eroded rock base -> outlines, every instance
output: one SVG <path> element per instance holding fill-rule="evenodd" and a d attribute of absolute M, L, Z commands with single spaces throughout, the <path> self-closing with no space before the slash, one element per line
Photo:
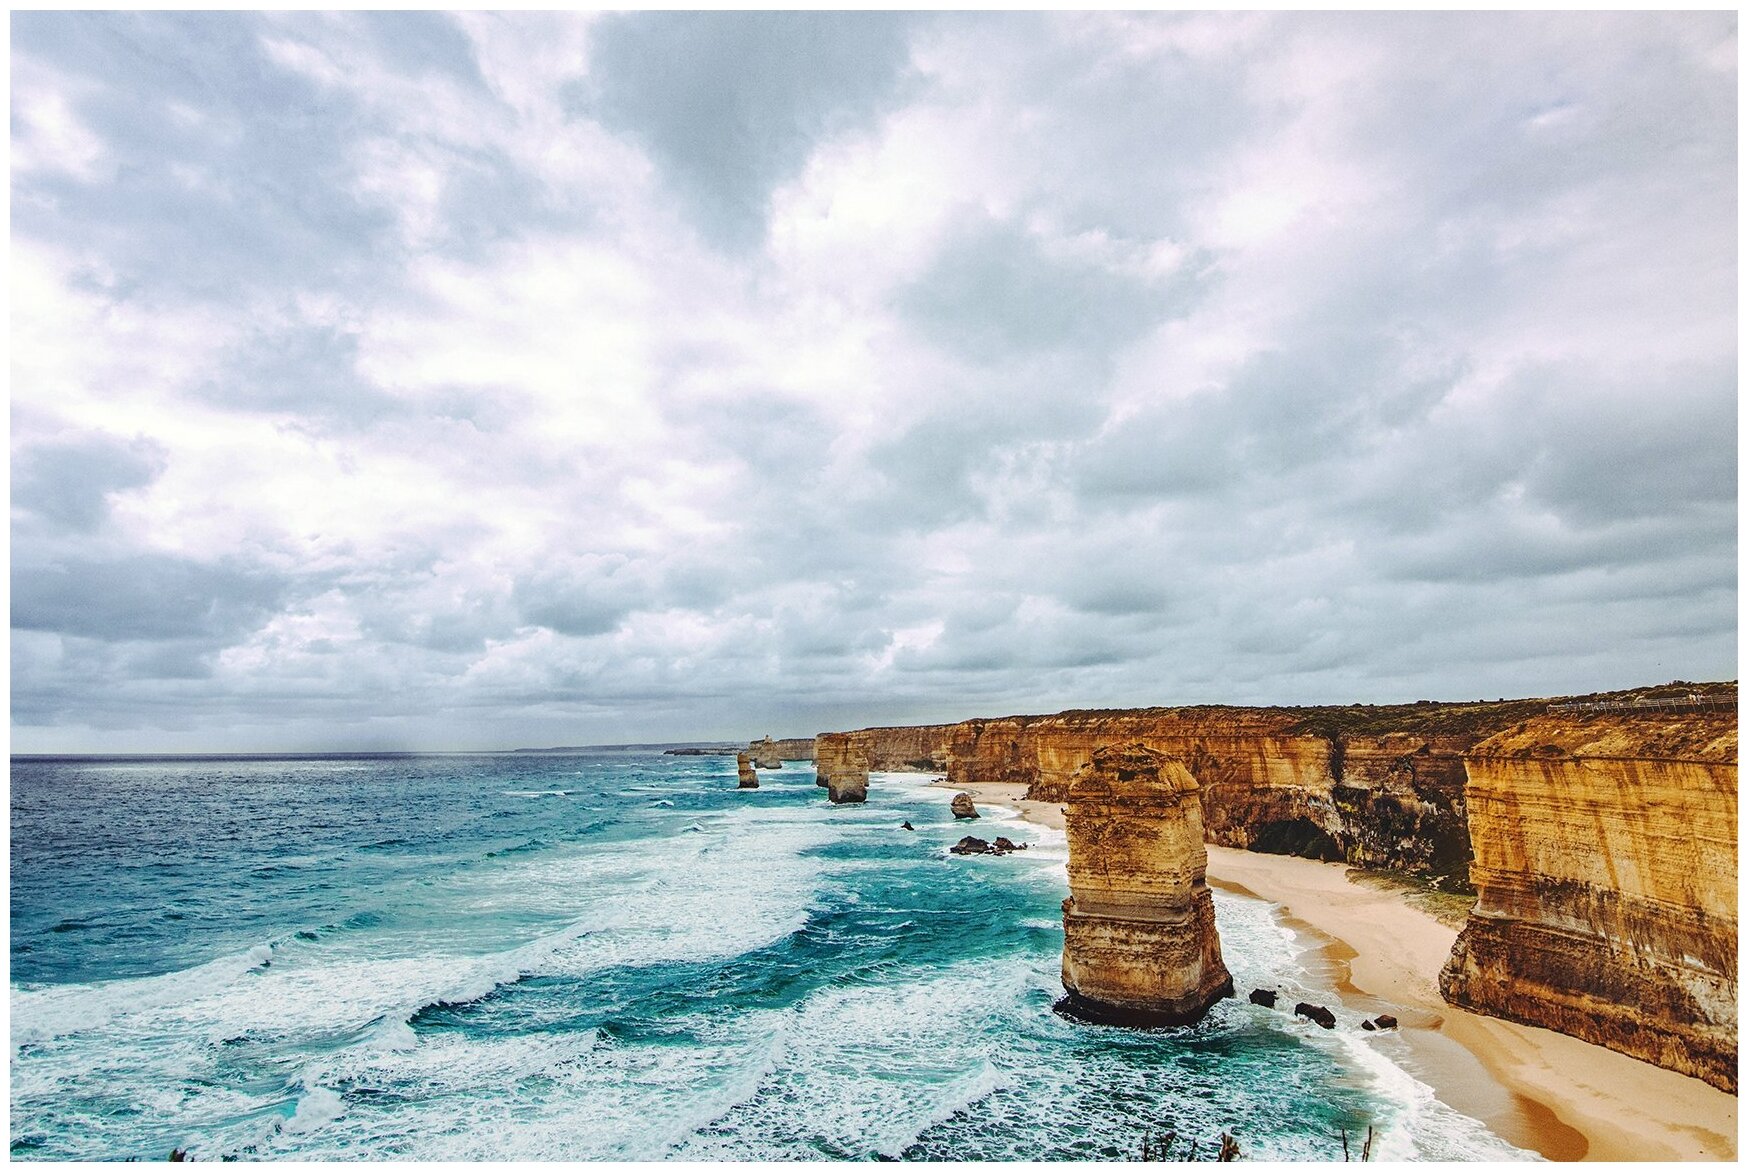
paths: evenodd
<path fill-rule="evenodd" d="M 1217 1000 L 1234 995 L 1233 983 L 1221 957 L 1210 893 L 1202 888 L 1181 914 L 1139 919 L 1081 912 L 1073 898 L 1064 902 L 1063 984 L 1068 995 L 1060 1011 L 1084 1020 L 1133 1025 L 1185 1025 L 1199 1020 Z"/>
<path fill-rule="evenodd" d="M 1445 1000 L 1472 1011 L 1561 1032 L 1699 1079 L 1735 1095 L 1739 1089 L 1734 1009 L 1735 983 L 1722 977 L 1634 956 L 1628 945 L 1533 924 L 1473 915 L 1465 927 L 1439 980 Z"/>

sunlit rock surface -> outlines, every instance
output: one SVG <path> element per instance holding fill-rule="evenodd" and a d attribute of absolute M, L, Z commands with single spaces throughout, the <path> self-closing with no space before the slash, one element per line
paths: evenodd
<path fill-rule="evenodd" d="M 866 802 L 869 780 L 869 738 L 866 732 L 820 734 L 815 740 L 817 783 L 827 788 L 831 802 L 841 804 Z"/>
<path fill-rule="evenodd" d="M 1211 896 L 1205 881 L 1207 858 L 1198 785 L 1182 763 L 1139 744 L 1099 747 L 1068 788 L 1067 820 L 1069 899 L 1064 902 L 1063 982 L 1068 994 L 1060 1008 L 1077 1016 L 1114 1023 L 1144 1025 L 1184 1024 L 1199 1019 L 1215 1001 L 1232 993 L 1232 981 L 1222 961 Z"/>
<path fill-rule="evenodd" d="M 1446 999 L 1476 1011 L 1557 1030 L 1699 1078 L 1734 1093 L 1737 1086 L 1737 731 L 1734 711 L 1708 713 L 1551 715 L 1531 720 L 1478 745 L 1468 756 L 1468 805 L 1478 902 L 1440 979 Z"/>

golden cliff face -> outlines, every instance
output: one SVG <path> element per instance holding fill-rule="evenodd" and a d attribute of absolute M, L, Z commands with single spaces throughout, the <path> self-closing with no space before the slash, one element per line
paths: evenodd
<path fill-rule="evenodd" d="M 755 766 L 760 769 L 781 769 L 783 760 L 776 743 L 768 736 L 761 740 L 750 744 L 748 752 Z"/>
<path fill-rule="evenodd" d="M 814 738 L 791 738 L 779 739 L 772 741 L 778 761 L 814 761 Z"/>
<path fill-rule="evenodd" d="M 1232 981 L 1222 961 L 1211 896 L 1205 882 L 1207 860 L 1197 783 L 1183 764 L 1138 743 L 1098 748 L 1070 785 L 1067 816 L 1069 899 L 1064 902 L 1063 982 L 1068 995 L 1058 1007 L 1077 1016 L 1122 1024 L 1167 1025 L 1194 1022 L 1218 999 L 1232 992 Z"/>
<path fill-rule="evenodd" d="M 1172 757 L 1194 781 L 1206 841 L 1420 874 L 1451 890 L 1479 890 L 1479 902 L 1440 979 L 1447 999 L 1478 1011 L 1555 1029 L 1712 1082 L 1733 1092 L 1736 1086 L 1736 721 L 1733 684 L 1683 685 L 1724 708 L 1551 711 L 1548 700 L 1268 709 L 1207 707 L 1094 712 L 974 720 L 917 731 L 912 742 L 890 728 L 858 732 L 864 768 L 878 737 L 895 746 L 944 744 L 950 782 L 1022 782 L 1032 798 L 1069 802 L 1072 857 L 1075 787 L 1102 749 L 1133 745 Z M 1151 944 L 1095 919 L 1096 883 L 1070 874 L 1081 913 L 1064 913 L 1073 955 L 1065 953 L 1065 979 L 1071 989 L 1143 987 Z M 1101 808 L 1089 783 L 1080 804 L 1101 809 L 1108 843 L 1154 820 L 1152 800 L 1113 793 Z M 1083 858 L 1103 858 L 1112 876 L 1152 865 L 1121 850 L 1083 847 Z M 1625 702 L 1672 686 L 1605 697 Z"/>
<path fill-rule="evenodd" d="M 1303 710 L 1198 707 L 1127 712 L 1092 712 L 965 722 L 956 727 L 950 744 L 949 781 L 955 784 L 1001 781 L 1027 784 L 1029 798 L 1063 801 L 1071 778 L 1100 746 L 1134 741 L 1181 760 L 1199 783 L 1208 840 L 1219 845 L 1411 871 L 1461 890 L 1467 882 L 1468 845 L 1462 812 L 1462 750 L 1480 736 L 1434 736 L 1416 733 L 1372 735 L 1346 732 L 1338 724 L 1323 728 Z"/>
<path fill-rule="evenodd" d="M 869 768 L 876 772 L 901 772 L 905 771 L 944 772 L 947 764 L 947 752 L 955 725 L 925 725 L 908 727 L 883 727 L 860 730 L 868 734 Z"/>
<path fill-rule="evenodd" d="M 1737 1083 L 1736 732 L 1734 712 L 1692 714 L 1549 716 L 1528 721 L 1475 747 L 1468 756 L 1468 806 L 1478 903 L 1440 979 L 1446 999 L 1470 1009 L 1564 1032 L 1699 1078 L 1734 1093 Z"/>

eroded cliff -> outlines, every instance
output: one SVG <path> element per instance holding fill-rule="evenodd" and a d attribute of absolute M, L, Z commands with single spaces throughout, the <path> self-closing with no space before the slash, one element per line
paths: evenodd
<path fill-rule="evenodd" d="M 1448 704 L 1287 708 L 1186 707 L 978 719 L 951 725 L 838 734 L 849 770 L 879 758 L 877 769 L 932 768 L 944 758 L 951 784 L 1021 783 L 1035 799 L 1064 801 L 1101 748 L 1133 745 L 1174 758 L 1196 783 L 1205 836 L 1212 843 L 1419 874 L 1450 891 L 1479 892 L 1478 904 L 1441 978 L 1446 998 L 1478 1011 L 1559 1030 L 1700 1078 L 1734 1092 L 1736 1085 L 1736 685 L 1679 683 L 1554 703 L 1546 699 Z M 1118 974 L 1130 963 L 1112 942 L 1105 963 Z M 1115 802 L 1112 825 L 1122 822 L 1124 802 Z"/>
<path fill-rule="evenodd" d="M 1733 710 L 1683 713 L 1565 713 L 1537 716 L 1477 745 L 1467 754 L 1469 824 L 1476 854 L 1471 872 L 1479 900 L 1440 978 L 1446 999 L 1476 1011 L 1554 1029 L 1701 1078 L 1733 1093 L 1737 1088 L 1736 719 Z"/>
<path fill-rule="evenodd" d="M 1518 706 L 1442 706 L 1446 728 L 1415 707 L 1312 709 L 1200 707 L 1109 712 L 1071 712 L 1050 716 L 967 721 L 955 727 L 949 750 L 950 783 L 1011 782 L 1027 784 L 1029 798 L 1063 801 L 1069 780 L 1099 746 L 1134 741 L 1182 760 L 1199 783 L 1208 840 L 1222 845 L 1400 870 L 1422 875 L 1452 890 L 1466 890 L 1469 850 L 1464 811 L 1463 750 L 1523 714 Z M 1475 718 L 1482 707 L 1506 709 Z M 1398 719 L 1410 726 L 1398 731 L 1389 726 Z"/>
<path fill-rule="evenodd" d="M 805 738 L 781 738 L 772 742 L 777 758 L 781 761 L 814 761 L 814 737 Z"/>

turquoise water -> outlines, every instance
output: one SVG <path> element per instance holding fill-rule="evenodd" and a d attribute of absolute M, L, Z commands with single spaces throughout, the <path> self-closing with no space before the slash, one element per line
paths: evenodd
<path fill-rule="evenodd" d="M 200 1158 L 621 1159 L 1132 1159 L 1145 1133 L 1174 1132 L 1207 1155 L 1223 1130 L 1236 1134 L 1247 1158 L 1340 1159 L 1337 1132 L 1378 1128 L 1377 1155 L 1453 1159 L 1522 1156 L 1474 1122 L 1448 1111 L 1400 1068 L 1399 1039 L 1317 1026 L 1231 999 L 1192 1028 L 1140 1032 L 1079 1024 L 1057 1017 L 1065 849 L 1060 836 L 993 807 L 975 832 L 1032 844 L 1011 857 L 954 857 L 950 794 L 913 775 L 876 775 L 867 806 L 831 807 L 805 765 L 763 774 L 759 791 L 736 790 L 732 757 L 677 758 L 643 750 L 575 754 L 291 759 L 14 760 L 12 773 L 11 1148 L 14 1158 L 159 1159 L 177 1146 Z M 1259 983 L 1334 1004 L 1300 943 L 1266 904 L 1221 893 L 1215 896 L 1225 955 L 1241 993 Z"/>

